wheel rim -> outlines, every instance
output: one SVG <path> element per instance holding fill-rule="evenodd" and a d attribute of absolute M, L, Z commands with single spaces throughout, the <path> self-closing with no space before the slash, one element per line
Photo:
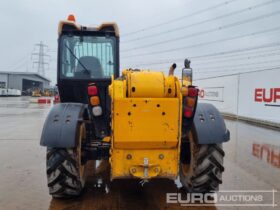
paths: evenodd
<path fill-rule="evenodd" d="M 82 164 L 82 145 L 85 140 L 86 137 L 85 126 L 84 124 L 81 124 L 79 128 L 78 142 L 77 149 L 77 156 L 78 168 L 81 179 L 84 179 L 85 171 L 85 166 L 86 165 Z"/>

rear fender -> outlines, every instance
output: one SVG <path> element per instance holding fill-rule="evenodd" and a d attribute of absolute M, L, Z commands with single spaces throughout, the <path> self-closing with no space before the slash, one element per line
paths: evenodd
<path fill-rule="evenodd" d="M 202 103 L 198 103 L 197 106 L 196 111 L 193 122 L 192 131 L 193 135 L 195 135 L 195 139 L 197 139 L 199 145 L 200 144 L 217 144 L 229 141 L 230 137 L 230 133 L 227 129 L 223 118 L 220 113 L 212 104 Z"/>
<path fill-rule="evenodd" d="M 85 115 L 88 114 L 86 105 L 79 103 L 61 103 L 53 106 L 48 115 L 44 124 L 44 125 L 41 137 L 40 145 L 49 147 L 64 148 L 72 148 L 77 145 L 76 138 L 78 134 L 78 128 L 81 122 L 85 119 Z"/>

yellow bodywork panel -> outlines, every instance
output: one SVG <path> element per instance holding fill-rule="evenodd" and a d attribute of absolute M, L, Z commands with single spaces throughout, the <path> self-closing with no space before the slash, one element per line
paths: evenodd
<path fill-rule="evenodd" d="M 111 79 L 114 81 L 109 87 L 109 93 L 112 99 L 114 100 L 118 99 L 122 99 L 125 98 L 126 94 L 126 80 L 113 80 L 114 78 Z"/>
<path fill-rule="evenodd" d="M 165 97 L 165 78 L 163 73 L 161 72 L 155 72 L 144 71 L 140 72 L 131 72 L 131 73 L 127 75 L 128 79 L 128 96 L 134 98 L 141 98 L 145 97 L 154 98 L 161 98 Z"/>
<path fill-rule="evenodd" d="M 178 170 L 178 153 L 177 149 L 173 149 L 167 150 L 168 149 L 146 150 L 124 150 L 114 149 L 111 158 L 112 173 L 111 175 L 113 179 L 118 178 L 136 177 L 144 179 L 158 177 L 168 178 L 172 179 L 176 179 Z"/>
<path fill-rule="evenodd" d="M 141 149 L 172 148 L 176 148 L 178 143 L 179 131 L 179 99 L 177 98 L 125 98 L 123 99 L 118 99 L 114 100 L 113 124 L 114 126 L 114 148 L 129 149 Z"/>
<path fill-rule="evenodd" d="M 111 153 L 110 159 L 112 172 L 111 179 L 120 178 L 135 177 L 145 179 L 157 177 L 162 177 L 174 179 L 177 177 L 180 152 L 182 101 L 182 93 L 181 95 L 179 80 L 173 76 L 166 76 L 161 72 L 137 71 L 125 70 L 121 78 L 116 79 L 112 78 L 112 83 L 109 88 L 109 92 L 112 100 L 112 112 Z"/>

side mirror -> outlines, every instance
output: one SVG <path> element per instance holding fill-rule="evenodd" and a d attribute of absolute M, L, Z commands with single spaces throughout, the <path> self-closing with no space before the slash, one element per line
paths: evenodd
<path fill-rule="evenodd" d="M 192 68 L 190 66 L 191 61 L 187 59 L 185 59 L 184 64 L 184 68 L 182 70 L 182 84 L 184 84 L 183 80 L 184 81 L 187 81 L 191 83 L 192 83 L 192 79 L 193 75 Z"/>

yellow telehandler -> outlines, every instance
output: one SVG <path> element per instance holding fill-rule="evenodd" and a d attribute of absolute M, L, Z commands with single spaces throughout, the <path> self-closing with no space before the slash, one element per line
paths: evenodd
<path fill-rule="evenodd" d="M 223 162 L 224 152 L 221 144 L 229 140 L 229 132 L 226 128 L 224 121 L 217 109 L 212 105 L 197 102 L 199 89 L 192 85 L 192 70 L 190 66 L 190 62 L 186 59 L 180 80 L 174 75 L 175 63 L 171 66 L 168 76 L 161 72 L 133 69 L 126 69 L 119 73 L 119 31 L 116 23 L 105 23 L 97 27 L 88 27 L 77 24 L 74 16 L 70 15 L 67 20 L 59 23 L 57 84 L 61 103 L 54 105 L 49 113 L 44 125 L 41 138 L 41 145 L 47 147 L 47 179 L 50 194 L 54 197 L 70 197 L 80 195 L 85 183 L 85 166 L 88 160 L 106 160 L 110 162 L 111 180 L 134 178 L 145 181 L 158 178 L 179 179 L 184 187 L 191 192 L 205 192 L 216 191 L 222 182 Z"/>

